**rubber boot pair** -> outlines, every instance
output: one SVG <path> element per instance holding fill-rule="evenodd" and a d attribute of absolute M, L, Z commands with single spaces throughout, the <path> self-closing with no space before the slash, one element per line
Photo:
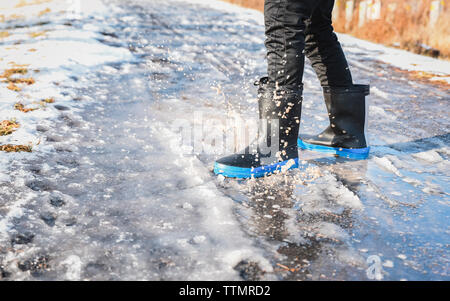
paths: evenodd
<path fill-rule="evenodd" d="M 369 93 L 369 85 L 354 85 L 350 87 L 324 87 L 324 96 L 329 116 L 330 124 L 324 131 L 315 136 L 305 135 L 298 138 L 301 115 L 301 109 L 302 99 L 300 90 L 293 92 L 283 91 L 277 91 L 268 84 L 267 77 L 259 80 L 259 103 L 260 123 L 257 140 L 250 145 L 241 152 L 217 160 L 214 169 L 216 174 L 232 178 L 255 178 L 286 171 L 298 167 L 298 148 L 332 154 L 353 159 L 364 159 L 368 157 L 370 149 L 368 145 L 366 136 L 367 122 L 367 104 L 365 98 Z M 277 134 L 279 139 L 274 139 Z M 267 126 L 263 125 L 267 121 Z"/>
<path fill-rule="evenodd" d="M 368 93 L 368 86 L 353 85 L 350 71 L 342 49 L 333 30 L 331 18 L 334 4 L 334 0 L 265 0 L 264 12 L 268 70 L 268 77 L 259 80 L 259 100 L 260 120 L 270 125 L 266 127 L 260 125 L 257 140 L 241 152 L 218 160 L 215 165 L 214 172 L 229 177 L 241 178 L 258 177 L 298 167 L 298 147 L 323 152 L 328 152 L 347 157 L 358 159 L 367 157 L 369 151 L 365 134 L 367 116 L 365 98 Z M 303 88 L 302 81 L 305 56 L 309 59 L 324 88 L 324 94 L 330 119 L 330 126 L 319 135 L 298 137 L 300 123 L 302 92 Z M 275 133 L 278 139 L 274 139 L 271 133 Z M 267 152 L 268 145 L 272 151 Z"/>

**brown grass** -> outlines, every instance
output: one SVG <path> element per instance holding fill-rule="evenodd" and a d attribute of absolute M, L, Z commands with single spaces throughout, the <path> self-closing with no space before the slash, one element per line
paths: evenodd
<path fill-rule="evenodd" d="M 8 83 L 8 84 L 7 88 L 13 91 L 19 92 L 23 89 L 18 86 L 18 84 L 20 84 L 31 85 L 35 83 L 35 81 L 32 77 L 26 78 L 12 78 L 13 75 L 24 75 L 28 73 L 28 69 L 23 67 L 24 66 L 19 66 L 10 69 L 6 69 L 0 76 L 0 78 L 5 78 L 4 82 Z"/>
<path fill-rule="evenodd" d="M 32 78 L 12 78 L 14 79 L 9 78 L 7 81 L 7 82 L 17 84 L 22 84 L 31 85 L 35 83 L 35 80 Z"/>
<path fill-rule="evenodd" d="M 48 31 L 41 31 L 39 32 L 32 32 L 28 34 L 30 36 L 28 37 L 35 38 L 43 36 L 46 36 L 47 32 Z"/>
<path fill-rule="evenodd" d="M 7 87 L 7 89 L 17 92 L 23 91 L 22 90 L 22 89 L 13 83 L 11 82 L 10 81 Z"/>
<path fill-rule="evenodd" d="M 48 104 L 53 103 L 55 102 L 54 98 L 48 98 L 41 100 L 41 103 L 46 103 Z"/>
<path fill-rule="evenodd" d="M 32 152 L 32 146 L 28 145 L 15 145 L 8 144 L 4 145 L 0 145 L 0 151 L 9 152 Z"/>
<path fill-rule="evenodd" d="M 20 111 L 24 113 L 26 113 L 37 110 L 37 108 L 27 108 L 21 103 L 17 103 L 14 105 L 14 109 Z"/>
<path fill-rule="evenodd" d="M 6 38 L 10 36 L 9 32 L 5 31 L 1 31 L 0 34 L 0 39 Z"/>
<path fill-rule="evenodd" d="M 16 8 L 28 6 L 35 5 L 37 5 L 50 2 L 53 0 L 34 0 L 28 1 L 24 0 L 20 0 L 18 4 L 15 5 Z"/>
<path fill-rule="evenodd" d="M 334 24 L 336 31 L 352 34 L 357 37 L 369 40 L 391 46 L 395 45 L 414 52 L 427 55 L 436 56 L 435 52 L 427 50 L 419 44 L 424 44 L 439 50 L 438 58 L 450 59 L 450 5 L 446 3 L 435 26 L 429 26 L 430 5 L 432 0 L 423 0 L 420 2 L 416 0 L 382 0 L 382 4 L 381 19 L 367 22 L 361 27 L 358 26 L 358 9 L 360 0 L 355 0 L 355 8 L 353 14 L 353 20 L 346 28 L 345 21 L 345 0 L 340 0 L 339 10 L 339 18 Z M 225 1 L 251 8 L 257 9 L 262 11 L 264 0 L 225 0 Z M 397 6 L 395 12 L 389 12 L 387 6 L 394 2 Z M 419 3 L 415 9 L 415 3 Z"/>
<path fill-rule="evenodd" d="M 38 13 L 38 16 L 42 16 L 51 12 L 51 9 L 49 8 L 47 8 L 43 10 Z"/>
<path fill-rule="evenodd" d="M 25 19 L 25 16 L 22 15 L 12 14 L 13 15 L 9 15 L 6 17 L 3 15 L 0 16 L 0 22 L 2 22 L 14 20 L 21 20 Z"/>
<path fill-rule="evenodd" d="M 19 64 L 13 61 L 12 61 L 8 62 L 8 66 L 9 64 L 11 67 L 12 68 L 19 68 L 21 69 L 26 68 L 30 66 L 30 64 Z"/>
<path fill-rule="evenodd" d="M 263 11 L 264 5 L 264 0 L 226 0 L 224 1 L 239 5 L 244 7 L 256 9 L 262 11 Z"/>
<path fill-rule="evenodd" d="M 342 32 L 346 32 L 358 37 L 391 46 L 395 45 L 413 52 L 442 58 L 446 59 L 450 59 L 450 9 L 445 7 L 435 25 L 430 27 L 429 19 L 431 0 L 424 0 L 418 3 L 416 7 L 413 4 L 417 1 L 399 0 L 384 0 L 382 4 L 381 19 L 366 22 L 363 26 L 359 27 L 356 20 L 351 24 L 349 28 L 345 29 L 343 17 L 344 11 L 340 11 L 341 18 L 335 23 L 336 30 Z M 387 4 L 397 4 L 396 12 L 390 12 L 387 8 Z M 420 45 L 422 44 L 427 45 L 439 51 L 438 53 L 428 50 Z M 354 19 L 358 19 L 357 15 Z"/>
<path fill-rule="evenodd" d="M 5 120 L 0 122 L 0 136 L 4 136 L 12 134 L 16 129 L 20 127 L 20 125 L 14 120 Z"/>
<path fill-rule="evenodd" d="M 26 68 L 12 68 L 10 69 L 6 69 L 0 76 L 0 78 L 9 78 L 13 75 L 17 74 L 24 75 L 28 73 L 28 69 Z"/>
<path fill-rule="evenodd" d="M 17 92 L 23 91 L 22 90 L 22 88 L 18 86 L 18 84 L 22 84 L 31 85 L 35 83 L 35 80 L 32 78 L 22 78 L 14 79 L 9 78 L 3 82 L 9 83 L 8 84 L 7 89 Z"/>
<path fill-rule="evenodd" d="M 441 80 L 437 78 L 444 78 L 448 76 L 446 75 L 440 75 L 422 71 L 410 71 L 404 70 L 397 68 L 393 68 L 395 71 L 401 73 L 410 78 L 413 80 L 424 82 L 426 84 L 432 83 L 434 85 L 439 86 L 444 89 L 450 89 L 450 84 L 445 80 L 443 79 Z"/>
<path fill-rule="evenodd" d="M 44 108 L 48 105 L 47 104 L 55 103 L 55 102 L 54 98 L 45 98 L 47 99 L 43 99 L 38 102 L 39 105 L 43 108 Z"/>

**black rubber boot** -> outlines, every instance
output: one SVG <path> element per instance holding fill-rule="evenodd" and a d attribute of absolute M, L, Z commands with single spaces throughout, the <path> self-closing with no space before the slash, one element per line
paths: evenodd
<path fill-rule="evenodd" d="M 369 95 L 371 88 L 367 85 L 354 85 L 349 87 L 324 87 L 324 97 L 329 116 L 330 124 L 323 132 L 315 136 L 305 135 L 301 135 L 298 144 L 300 148 L 338 155 L 343 157 L 355 159 L 367 159 L 370 149 L 368 145 L 366 133 L 368 112 L 365 96 Z"/>
<path fill-rule="evenodd" d="M 301 111 L 302 91 L 275 90 L 275 87 L 269 83 L 268 78 L 263 78 L 256 84 L 260 86 L 258 91 L 259 103 L 259 114 L 260 124 L 258 130 L 258 137 L 253 143 L 240 152 L 220 159 L 215 162 L 214 173 L 227 177 L 236 178 L 243 178 L 260 177 L 298 167 L 298 150 L 297 141 L 299 130 Z"/>

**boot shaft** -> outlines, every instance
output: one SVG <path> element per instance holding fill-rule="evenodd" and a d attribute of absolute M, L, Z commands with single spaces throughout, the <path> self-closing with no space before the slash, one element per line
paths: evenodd
<path fill-rule="evenodd" d="M 259 81 L 258 98 L 260 123 L 259 132 L 259 137 L 267 140 L 270 145 L 274 133 L 278 133 L 280 150 L 286 147 L 296 145 L 298 136 L 301 116 L 302 94 L 301 88 L 295 91 L 282 89 L 276 89 L 276 87 L 269 82 L 267 78 L 264 78 Z"/>
<path fill-rule="evenodd" d="M 222 158 L 216 161 L 214 170 L 216 174 L 221 174 L 229 177 L 246 178 L 263 176 L 278 171 L 286 170 L 298 167 L 298 148 L 297 141 L 299 129 L 302 98 L 302 90 L 289 91 L 284 89 L 277 89 L 266 77 L 259 80 L 255 85 L 259 86 L 258 93 L 259 112 L 260 122 L 258 130 L 258 137 L 242 151 Z"/>
<path fill-rule="evenodd" d="M 357 147 L 355 148 L 365 147 L 368 145 L 366 137 L 368 113 L 368 103 L 365 98 L 366 96 L 370 94 L 370 85 L 354 85 L 350 87 L 324 87 L 324 97 L 329 116 L 330 124 L 330 128 L 336 137 L 340 137 L 348 143 L 351 143 L 351 147 Z"/>

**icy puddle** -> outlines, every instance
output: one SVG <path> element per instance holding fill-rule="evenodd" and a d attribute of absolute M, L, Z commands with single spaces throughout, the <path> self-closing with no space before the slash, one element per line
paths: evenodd
<path fill-rule="evenodd" d="M 213 1 L 106 1 L 110 8 L 105 16 L 87 16 L 71 21 L 70 30 L 90 31 L 97 48 L 112 54 L 111 59 L 92 66 L 85 62 L 82 69 L 60 69 L 68 81 L 55 92 L 67 96 L 65 107 L 52 111 L 51 123 L 36 117 L 42 144 L 31 154 L 0 155 L 4 163 L 0 168 L 0 279 L 181 280 L 366 280 L 424 280 L 449 279 L 449 177 L 448 93 L 440 88 L 408 79 L 377 60 L 377 51 L 365 48 L 349 37 L 343 42 L 356 81 L 372 85 L 369 138 L 372 145 L 372 156 L 366 161 L 352 161 L 301 151 L 302 168 L 280 176 L 240 182 L 216 177 L 211 172 L 213 161 L 221 155 L 179 144 L 181 120 L 216 137 L 222 135 L 225 128 L 215 126 L 228 117 L 240 114 L 244 119 L 256 117 L 256 93 L 252 83 L 265 72 L 262 17 L 260 13 Z M 326 125 L 326 113 L 317 79 L 309 65 L 305 72 L 305 96 L 302 132 L 317 132 Z M 192 141 L 209 151 L 211 138 L 192 134 Z M 67 20 L 58 23 L 63 31 Z M 77 98 L 77 106 L 72 105 L 71 98 Z"/>

